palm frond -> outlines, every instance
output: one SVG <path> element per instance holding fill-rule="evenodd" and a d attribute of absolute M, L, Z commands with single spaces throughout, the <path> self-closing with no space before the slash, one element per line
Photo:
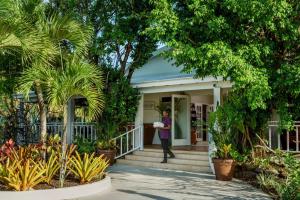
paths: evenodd
<path fill-rule="evenodd" d="M 57 14 L 53 14 L 53 15 L 49 17 L 43 21 L 40 22 L 40 27 L 39 27 L 44 33 L 48 35 L 52 42 L 57 45 L 57 49 L 61 43 L 66 42 L 70 43 L 71 45 L 71 51 L 76 55 L 80 55 L 85 54 L 87 50 L 87 46 L 90 41 L 90 38 L 92 30 L 90 27 L 85 27 L 67 15 L 63 17 Z"/>
<path fill-rule="evenodd" d="M 65 105 L 72 97 L 79 96 L 83 97 L 87 99 L 88 107 L 88 114 L 90 118 L 100 115 L 102 110 L 104 106 L 104 97 L 102 91 L 103 87 L 103 83 L 102 74 L 100 70 L 94 66 L 90 64 L 73 60 L 73 61 L 67 63 L 67 64 L 63 70 L 56 70 L 56 72 L 52 74 L 51 85 L 47 90 L 47 98 L 50 103 L 50 107 L 54 107 L 61 106 Z"/>

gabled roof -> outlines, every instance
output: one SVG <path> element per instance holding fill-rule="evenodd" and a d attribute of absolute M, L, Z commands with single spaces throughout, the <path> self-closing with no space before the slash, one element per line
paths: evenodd
<path fill-rule="evenodd" d="M 130 82 L 134 85 L 145 83 L 162 81 L 169 80 L 183 79 L 187 78 L 191 78 L 196 74 L 192 73 L 190 74 L 182 72 L 183 66 L 175 66 L 173 61 L 163 57 L 161 54 L 165 51 L 169 50 L 171 48 L 167 47 L 162 47 L 153 53 L 153 55 L 145 65 L 135 71 Z"/>

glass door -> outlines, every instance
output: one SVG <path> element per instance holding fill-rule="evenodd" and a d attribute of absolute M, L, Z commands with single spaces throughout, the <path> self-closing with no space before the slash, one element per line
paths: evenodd
<path fill-rule="evenodd" d="M 190 100 L 189 96 L 185 95 L 172 95 L 172 124 L 172 146 L 176 146 L 189 145 L 191 144 L 190 123 Z"/>

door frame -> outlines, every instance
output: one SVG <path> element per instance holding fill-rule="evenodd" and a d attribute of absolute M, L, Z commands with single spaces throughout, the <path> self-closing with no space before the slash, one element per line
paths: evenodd
<path fill-rule="evenodd" d="M 172 94 L 171 106 L 172 110 L 172 117 L 171 115 L 172 123 L 171 130 L 172 136 L 171 138 L 172 142 L 172 146 L 180 146 L 191 145 L 191 128 L 190 123 L 191 125 L 190 112 L 190 103 L 191 99 L 189 95 L 182 95 Z M 186 108 L 187 112 L 187 126 L 186 135 L 186 139 L 175 139 L 175 98 L 186 98 L 187 100 Z"/>

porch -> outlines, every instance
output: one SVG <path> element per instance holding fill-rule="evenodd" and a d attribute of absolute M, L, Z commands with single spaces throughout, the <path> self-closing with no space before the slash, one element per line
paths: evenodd
<path fill-rule="evenodd" d="M 170 110 L 170 117 L 172 121 L 171 132 L 171 141 L 170 145 L 175 149 L 195 150 L 208 151 L 210 137 L 208 131 L 208 122 L 209 114 L 216 109 L 217 106 L 220 105 L 230 89 L 231 83 L 218 80 L 206 78 L 205 80 L 189 79 L 173 81 L 172 83 L 155 82 L 146 84 L 146 83 L 137 85 L 141 93 L 141 97 L 135 122 L 135 126 L 143 126 L 144 140 L 143 139 L 145 147 L 148 145 L 153 145 L 150 147 L 158 148 L 160 141 L 158 132 L 159 131 L 153 128 L 153 123 L 161 120 L 161 113 L 164 108 Z"/>

